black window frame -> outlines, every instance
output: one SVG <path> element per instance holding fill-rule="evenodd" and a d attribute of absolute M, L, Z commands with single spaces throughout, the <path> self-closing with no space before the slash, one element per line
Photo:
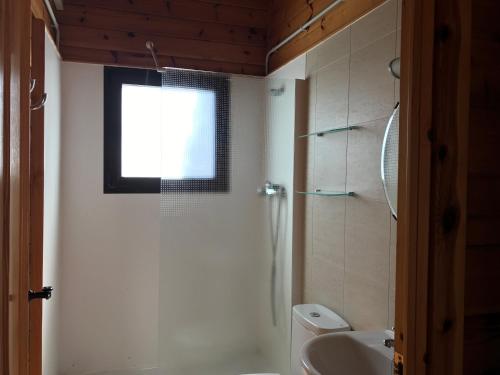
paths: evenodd
<path fill-rule="evenodd" d="M 154 70 L 104 66 L 104 174 L 103 179 L 104 193 L 108 194 L 117 193 L 140 193 L 181 192 L 191 193 L 208 192 L 229 192 L 229 169 L 230 131 L 229 127 L 230 115 L 230 90 L 229 79 L 223 75 L 201 72 L 174 70 L 162 74 Z M 121 177 L 121 92 L 123 84 L 131 84 L 155 86 L 162 86 L 162 77 L 164 85 L 171 85 L 175 87 L 201 89 L 213 91 L 215 95 L 215 132 L 215 151 L 216 163 L 215 177 L 211 179 L 196 178 L 192 179 L 168 180 L 158 178 L 136 177 Z"/>

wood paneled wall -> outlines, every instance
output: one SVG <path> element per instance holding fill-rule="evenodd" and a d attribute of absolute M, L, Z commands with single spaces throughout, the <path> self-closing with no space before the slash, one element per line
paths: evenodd
<path fill-rule="evenodd" d="M 66 0 L 64 4 L 64 10 L 56 13 L 61 27 L 61 37 L 60 48 L 64 60 L 129 66 L 152 67 L 153 61 L 145 46 L 147 40 L 153 41 L 162 65 L 177 67 L 209 70 L 256 75 L 262 75 L 264 71 L 264 61 L 266 50 L 267 0 L 151 0 L 137 1 L 115 0 L 100 1 L 96 0 Z"/>
<path fill-rule="evenodd" d="M 497 17 L 500 12 L 500 2 L 493 0 L 475 0 L 472 8 L 471 77 L 469 148 L 467 237 L 465 304 L 464 351 L 464 374 L 500 374 L 500 189 L 500 160 L 498 152 L 500 141 L 500 38 L 500 25 Z"/>

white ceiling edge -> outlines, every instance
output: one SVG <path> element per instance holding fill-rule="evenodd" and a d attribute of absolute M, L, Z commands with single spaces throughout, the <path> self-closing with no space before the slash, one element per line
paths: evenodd
<path fill-rule="evenodd" d="M 268 75 L 266 78 L 275 79 L 302 79 L 302 80 L 306 78 L 306 52 L 305 54 L 300 55 L 289 62 Z"/>

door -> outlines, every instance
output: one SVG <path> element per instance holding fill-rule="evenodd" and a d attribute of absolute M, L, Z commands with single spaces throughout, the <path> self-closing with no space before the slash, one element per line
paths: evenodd
<path fill-rule="evenodd" d="M 51 288 L 43 285 L 43 231 L 44 189 L 44 106 L 46 95 L 44 90 L 45 62 L 45 25 L 43 21 L 33 17 L 31 23 L 31 78 L 30 95 L 31 99 L 30 112 L 30 250 L 29 266 L 30 270 L 29 318 L 29 375 L 41 375 L 42 371 L 42 305 L 44 299 L 49 299 L 51 295 Z"/>
<path fill-rule="evenodd" d="M 28 373 L 29 324 L 29 305 L 27 295 L 29 287 L 29 226 L 30 204 L 29 149 L 29 123 L 30 35 L 30 2 L 26 0 L 9 1 L 0 0 L 0 77 L 1 139 L 0 188 L 2 196 L 0 200 L 2 219 L 0 227 L 1 249 L 1 275 L 0 279 L 1 293 L 0 305 L 1 309 L 0 347 L 1 351 L 0 370 L 2 374 L 17 375 L 24 375 Z"/>
<path fill-rule="evenodd" d="M 471 52 L 470 47 L 471 0 L 403 0 L 402 20 L 400 156 L 399 162 L 398 209 L 397 267 L 396 275 L 395 366 L 397 374 L 438 374 L 457 375 L 462 374 L 464 303 L 465 222 L 467 207 L 467 149 Z"/>
<path fill-rule="evenodd" d="M 43 22 L 31 18 L 30 0 L 7 1 L 0 0 L 0 140 L 0 210 L 2 217 L 0 228 L 1 255 L 0 291 L 0 373 L 11 375 L 41 374 L 41 318 L 42 308 L 39 298 L 48 296 L 42 288 L 43 209 L 43 103 L 39 100 L 43 98 L 44 58 L 44 43 L 45 31 Z M 31 78 L 37 79 L 37 85 L 30 85 Z M 30 289 L 42 293 L 29 294 Z"/>

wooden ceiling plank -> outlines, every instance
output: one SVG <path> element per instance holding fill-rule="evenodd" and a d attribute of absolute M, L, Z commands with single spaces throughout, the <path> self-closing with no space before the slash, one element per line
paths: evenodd
<path fill-rule="evenodd" d="M 240 46 L 230 44 L 200 41 L 185 39 L 179 39 L 162 36 L 156 36 L 153 38 L 149 35 L 140 33 L 132 34 L 126 32 L 80 27 L 65 25 L 61 25 L 61 44 L 68 46 L 98 49 L 136 53 L 143 53 L 146 49 L 145 44 L 148 39 L 153 41 L 158 54 L 169 55 L 180 57 L 219 61 L 223 60 L 229 62 L 262 65 L 266 53 L 264 47 Z"/>
<path fill-rule="evenodd" d="M 175 18 L 207 22 L 211 22 L 250 27 L 261 28 L 267 28 L 267 11 L 261 10 L 238 7 L 215 3 L 202 2 L 193 0 L 170 0 L 166 1 L 158 0 L 145 0 L 138 2 L 123 0 L 66 0 L 64 5 L 81 5 L 89 7 L 126 11 L 141 14 L 146 14 L 168 16 Z"/>
<path fill-rule="evenodd" d="M 109 29 L 134 33 L 140 32 L 181 38 L 238 44 L 261 46 L 266 46 L 266 29 L 260 29 L 238 26 L 231 26 L 223 24 L 182 20 L 159 16 L 135 14 L 127 12 L 98 8 L 88 8 L 80 6 L 66 5 L 65 10 L 56 13 L 60 24 L 94 28 Z"/>
<path fill-rule="evenodd" d="M 345 27 L 372 10 L 377 6 L 384 2 L 384 0 L 352 0 L 349 2 L 345 2 L 340 5 L 333 11 L 326 14 L 322 19 L 315 23 L 305 32 L 298 36 L 289 43 L 280 49 L 271 56 L 270 63 L 270 71 L 283 65 L 297 56 L 305 52 L 331 35 Z"/>
<path fill-rule="evenodd" d="M 245 8 L 263 10 L 268 11 L 271 2 L 267 0 L 197 0 L 203 2 L 214 4 L 219 4 L 235 6 Z"/>
<path fill-rule="evenodd" d="M 269 29 L 273 34 L 287 26 L 287 23 L 295 18 L 299 15 L 303 15 L 307 19 L 316 13 L 313 12 L 320 7 L 314 4 L 317 0 L 280 0 L 275 2 L 275 3 L 269 11 L 271 22 L 269 26 Z"/>
<path fill-rule="evenodd" d="M 334 0 L 282 0 L 280 4 L 274 7 L 271 11 L 270 19 L 274 20 L 269 24 L 268 33 L 270 37 L 269 42 L 272 47 L 292 33 L 332 3 Z"/>
<path fill-rule="evenodd" d="M 124 66 L 150 69 L 154 68 L 152 59 L 149 54 L 117 52 L 103 50 L 80 48 L 76 47 L 62 46 L 62 52 L 65 61 L 87 62 L 90 63 L 117 66 Z M 220 61 L 212 61 L 183 58 L 178 58 L 162 55 L 158 55 L 161 66 L 209 71 L 249 75 L 264 76 L 264 65 L 240 64 L 231 63 Z"/>
<path fill-rule="evenodd" d="M 268 45 L 273 46 L 279 43 L 279 42 L 298 29 L 313 17 L 319 13 L 332 3 L 333 0 L 315 0 L 314 3 L 311 3 L 311 7 L 303 7 L 297 11 L 293 12 L 288 12 L 288 18 L 281 20 L 275 20 L 270 25 L 268 31 Z M 366 2 L 370 3 L 371 10 L 372 9 L 382 2 L 378 0 L 350 0 L 349 3 L 345 2 L 340 4 L 329 13 L 341 13 L 343 12 L 342 8 L 346 7 L 357 7 L 359 6 L 364 7 Z"/>

